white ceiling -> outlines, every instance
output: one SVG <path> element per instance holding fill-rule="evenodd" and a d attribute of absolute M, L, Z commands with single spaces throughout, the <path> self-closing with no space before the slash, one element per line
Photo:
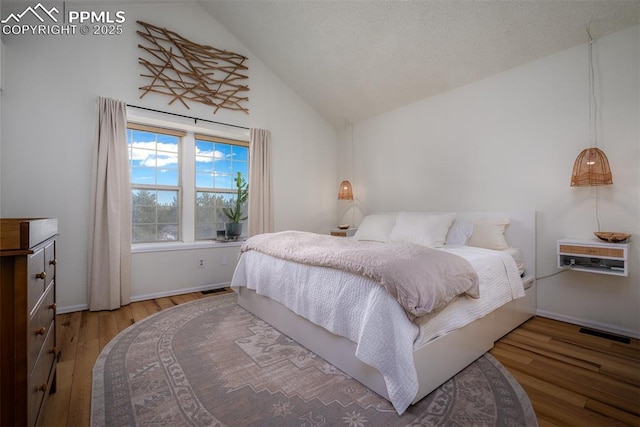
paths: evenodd
<path fill-rule="evenodd" d="M 197 0 L 200 5 L 245 45 L 254 54 L 330 122 L 336 126 L 359 121 L 427 97 L 434 95 L 587 42 L 586 23 L 592 20 L 591 31 L 594 38 L 640 23 L 640 0 L 424 0 L 420 1 L 222 0 Z"/>
<path fill-rule="evenodd" d="M 640 0 L 109 0 L 111 4 L 196 2 L 332 124 L 338 126 L 359 121 L 410 103 L 469 83 L 587 42 L 586 24 L 590 22 L 592 36 L 597 40 L 601 36 L 640 23 Z M 25 0 L 1 0 L 2 14 L 25 7 Z M 83 0 L 88 3 L 107 0 Z"/>

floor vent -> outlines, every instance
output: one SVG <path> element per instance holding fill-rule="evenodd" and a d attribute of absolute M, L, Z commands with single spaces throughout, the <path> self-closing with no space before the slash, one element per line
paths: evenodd
<path fill-rule="evenodd" d="M 224 288 L 215 288 L 217 289 L 214 289 L 204 290 L 200 292 L 204 295 L 205 295 L 213 293 L 225 292 L 228 290 Z"/>
<path fill-rule="evenodd" d="M 578 331 L 581 333 L 603 338 L 610 340 L 627 344 L 630 344 L 631 340 L 629 338 L 622 336 L 611 334 L 604 332 L 596 330 L 586 328 L 582 328 Z"/>

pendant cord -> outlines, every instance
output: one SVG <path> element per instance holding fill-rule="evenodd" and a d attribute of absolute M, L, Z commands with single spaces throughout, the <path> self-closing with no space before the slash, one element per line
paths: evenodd
<path fill-rule="evenodd" d="M 597 100 L 595 94 L 595 72 L 593 58 L 593 47 L 594 41 L 591 35 L 590 28 L 590 22 L 588 22 L 586 30 L 589 38 L 588 47 L 589 77 L 589 124 L 591 135 L 591 144 L 597 148 L 597 136 L 598 132 L 597 125 L 597 119 L 598 109 Z"/>
<path fill-rule="evenodd" d="M 588 45 L 589 84 L 589 122 L 591 145 L 597 149 L 597 134 L 598 136 L 597 119 L 598 109 L 597 100 L 595 94 L 595 71 L 593 57 L 593 48 L 594 40 L 590 31 L 590 26 L 591 22 L 588 22 L 586 28 L 589 40 Z M 602 231 L 601 230 L 599 210 L 598 186 L 595 186 L 595 216 L 598 232 Z"/>

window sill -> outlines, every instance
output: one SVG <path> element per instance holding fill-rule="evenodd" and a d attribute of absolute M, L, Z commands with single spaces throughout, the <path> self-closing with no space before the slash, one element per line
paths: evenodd
<path fill-rule="evenodd" d="M 238 241 L 220 242 L 212 240 L 210 241 L 186 242 L 147 243 L 133 244 L 131 248 L 132 254 L 141 253 L 161 252 L 170 251 L 197 250 L 212 248 L 237 247 L 242 245 L 243 241 Z"/>

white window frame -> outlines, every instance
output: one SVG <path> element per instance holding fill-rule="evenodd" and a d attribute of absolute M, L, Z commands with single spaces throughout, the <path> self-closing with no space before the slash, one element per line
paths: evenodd
<path fill-rule="evenodd" d="M 198 140 L 235 146 L 239 146 L 247 148 L 247 152 L 249 149 L 249 144 L 248 142 L 235 139 L 231 139 L 207 134 L 199 134 L 194 134 L 194 153 L 195 151 L 195 141 Z M 193 217 L 194 221 L 194 233 L 196 233 L 196 217 L 195 213 L 196 197 L 198 192 L 220 193 L 234 195 L 238 192 L 235 188 L 229 189 L 214 188 L 202 187 L 196 187 L 194 193 L 194 213 Z M 243 228 L 243 235 L 246 235 L 247 229 L 246 225 Z M 194 169 L 195 167 L 195 156 L 194 158 Z M 193 175 L 195 180 L 195 169 Z M 247 221 L 242 221 L 245 225 Z M 249 161 L 249 157 L 247 153 L 247 158 Z M 195 241 L 195 234 L 194 239 Z"/>
<path fill-rule="evenodd" d="M 127 130 L 139 131 L 162 135 L 170 135 L 178 138 L 178 181 L 176 185 L 168 185 L 155 183 L 153 184 L 134 184 L 130 182 L 130 190 L 133 191 L 135 189 L 139 190 L 158 191 L 173 191 L 177 192 L 178 207 L 179 207 L 177 220 L 178 224 L 178 232 L 177 241 L 182 241 L 182 211 L 181 206 L 183 202 L 182 197 L 182 162 L 182 142 L 186 133 L 178 130 L 155 126 L 143 125 L 136 123 L 129 122 L 127 125 Z M 144 242 L 149 244 L 156 243 L 171 243 L 176 241 L 162 241 Z M 157 146 L 156 153 L 157 155 Z"/>
<path fill-rule="evenodd" d="M 132 253 L 199 249 L 221 245 L 230 246 L 241 245 L 241 242 L 231 242 L 195 241 L 195 197 L 196 193 L 195 182 L 195 134 L 209 135 L 215 138 L 223 138 L 248 143 L 250 139 L 249 129 L 237 129 L 231 130 L 225 126 L 201 122 L 193 124 L 187 119 L 178 118 L 174 121 L 168 121 L 165 115 L 151 112 L 142 113 L 136 109 L 128 107 L 127 112 L 128 123 L 158 127 L 187 133 L 182 138 L 179 156 L 181 160 L 180 171 L 181 193 L 181 240 L 173 242 L 157 242 L 132 244 Z"/>

